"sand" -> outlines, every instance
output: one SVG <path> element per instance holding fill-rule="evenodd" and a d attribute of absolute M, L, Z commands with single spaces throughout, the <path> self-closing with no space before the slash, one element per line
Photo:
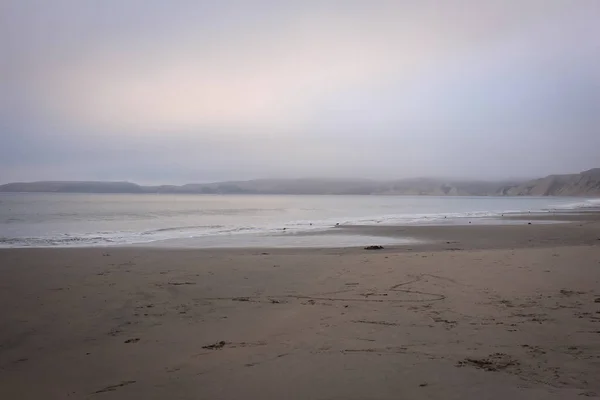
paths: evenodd
<path fill-rule="evenodd" d="M 600 223 L 593 219 L 548 226 L 533 219 L 533 225 L 393 228 L 387 227 L 344 228 L 383 235 L 408 234 L 431 241 L 423 245 L 371 251 L 360 249 L 266 249 L 190 250 L 138 248 L 48 249 L 13 249 L 0 251 L 0 399 L 539 399 L 577 399 L 600 397 Z"/>

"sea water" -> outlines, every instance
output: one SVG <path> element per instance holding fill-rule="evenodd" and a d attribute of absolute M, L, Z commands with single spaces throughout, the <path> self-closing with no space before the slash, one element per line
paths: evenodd
<path fill-rule="evenodd" d="M 292 237 L 293 234 L 330 229 L 336 225 L 367 225 L 384 224 L 403 225 L 480 223 L 496 223 L 500 214 L 515 213 L 542 212 L 600 206 L 597 199 L 542 197 L 444 197 L 422 196 L 317 196 L 275 195 L 191 195 L 151 194 L 94 194 L 0 193 L 0 247 L 31 247 L 121 245 L 144 243 L 160 244 L 163 240 L 173 244 L 173 239 L 184 239 L 188 247 L 197 243 L 198 247 L 249 246 L 266 247 L 280 244 L 284 246 L 356 246 L 373 242 L 367 238 L 344 237 L 336 235 Z"/>

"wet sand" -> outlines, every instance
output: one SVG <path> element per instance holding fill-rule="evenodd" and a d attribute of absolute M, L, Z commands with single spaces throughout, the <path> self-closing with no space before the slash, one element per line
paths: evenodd
<path fill-rule="evenodd" d="M 557 225 L 537 224 L 532 215 L 532 225 L 412 227 L 346 227 L 343 231 L 379 235 L 406 235 L 422 239 L 427 243 L 372 251 L 361 249 L 245 249 L 189 250 L 140 248 L 38 249 L 0 250 L 0 398 L 5 399 L 397 399 L 576 399 L 600 397 L 600 223 L 594 213 L 587 218 Z"/>

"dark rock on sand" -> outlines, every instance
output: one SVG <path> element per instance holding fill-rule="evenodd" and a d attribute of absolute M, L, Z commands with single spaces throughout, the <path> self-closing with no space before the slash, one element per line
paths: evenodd
<path fill-rule="evenodd" d="M 202 346 L 203 349 L 209 349 L 214 350 L 223 348 L 223 347 L 228 343 L 224 341 L 220 341 L 216 343 L 210 345 Z"/>

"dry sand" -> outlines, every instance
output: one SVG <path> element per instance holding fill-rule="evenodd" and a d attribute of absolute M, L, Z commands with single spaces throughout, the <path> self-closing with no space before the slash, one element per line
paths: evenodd
<path fill-rule="evenodd" d="M 0 399 L 554 399 L 600 397 L 600 223 L 590 220 L 554 225 L 438 227 L 360 229 L 381 235 L 408 234 L 436 241 L 417 247 L 367 251 L 362 249 L 168 250 L 141 248 L 47 249 L 0 250 Z"/>

